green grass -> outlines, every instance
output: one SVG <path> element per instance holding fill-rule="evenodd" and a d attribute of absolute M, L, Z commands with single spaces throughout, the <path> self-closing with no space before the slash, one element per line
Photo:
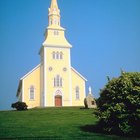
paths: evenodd
<path fill-rule="evenodd" d="M 78 108 L 54 108 L 36 109 L 25 111 L 17 112 L 19 111 L 0 111 L 0 139 L 4 140 L 7 139 L 12 139 L 16 140 L 20 139 L 25 140 L 31 139 L 40 140 L 44 140 L 48 139 L 53 140 L 57 140 L 61 139 L 68 140 L 79 140 L 77 139 L 84 140 L 138 140 L 138 139 L 113 136 L 110 136 L 98 133 L 87 131 L 81 128 L 83 128 L 87 125 L 92 125 L 96 124 L 97 120 L 95 116 L 93 114 L 93 110 L 91 109 L 88 110 L 82 109 Z"/>

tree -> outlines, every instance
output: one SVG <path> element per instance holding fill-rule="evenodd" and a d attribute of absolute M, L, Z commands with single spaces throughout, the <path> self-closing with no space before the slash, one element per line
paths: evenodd
<path fill-rule="evenodd" d="M 102 129 L 104 132 L 121 134 L 130 135 L 139 135 L 138 132 L 140 129 L 140 73 L 136 72 L 130 73 L 122 72 L 120 77 L 109 80 L 104 89 L 101 90 L 100 95 L 100 96 L 97 103 L 98 107 L 98 111 L 97 115 L 99 118 L 99 125 L 102 126 Z"/>
<path fill-rule="evenodd" d="M 27 110 L 28 105 L 27 107 L 26 103 L 22 102 L 15 102 L 17 103 L 13 103 L 11 106 L 12 108 L 16 108 L 18 111 Z"/>

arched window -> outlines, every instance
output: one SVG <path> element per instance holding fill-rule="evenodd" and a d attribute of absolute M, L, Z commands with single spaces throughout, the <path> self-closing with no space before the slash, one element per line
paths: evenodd
<path fill-rule="evenodd" d="M 51 18 L 50 21 L 50 25 L 54 24 L 53 23 Z"/>
<path fill-rule="evenodd" d="M 60 25 L 60 22 L 58 20 L 58 25 Z"/>
<path fill-rule="evenodd" d="M 57 22 L 57 19 L 54 19 L 54 23 L 56 26 Z"/>
<path fill-rule="evenodd" d="M 79 87 L 77 86 L 75 90 L 76 94 L 76 100 L 79 100 L 80 98 Z"/>
<path fill-rule="evenodd" d="M 55 52 L 53 52 L 52 55 L 53 59 L 55 59 Z"/>
<path fill-rule="evenodd" d="M 34 100 L 35 98 L 35 90 L 34 86 L 30 86 L 30 100 Z"/>
<path fill-rule="evenodd" d="M 59 52 L 57 52 L 56 55 L 56 59 L 59 59 Z"/>
<path fill-rule="evenodd" d="M 59 31 L 57 30 L 52 31 L 54 32 L 54 34 L 53 32 L 54 36 L 58 36 L 59 35 Z"/>
<path fill-rule="evenodd" d="M 63 59 L 63 52 L 57 52 L 59 51 L 55 52 L 53 50 L 52 55 L 53 60 L 54 59 L 61 60 Z"/>
<path fill-rule="evenodd" d="M 60 87 L 62 87 L 62 78 L 60 78 Z"/>
<path fill-rule="evenodd" d="M 63 59 L 63 54 L 64 53 L 60 52 L 60 59 Z"/>
<path fill-rule="evenodd" d="M 58 84 L 56 84 L 58 88 L 60 85 L 60 76 L 58 74 L 56 77 L 56 82 Z"/>
<path fill-rule="evenodd" d="M 56 78 L 54 78 L 54 87 L 56 87 Z"/>
<path fill-rule="evenodd" d="M 62 84 L 62 79 L 58 74 L 54 79 L 54 87 L 62 87 L 63 83 Z"/>

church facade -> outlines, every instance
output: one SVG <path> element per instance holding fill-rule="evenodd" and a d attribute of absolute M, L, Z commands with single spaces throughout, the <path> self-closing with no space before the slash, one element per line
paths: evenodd
<path fill-rule="evenodd" d="M 71 66 L 71 51 L 72 45 L 66 40 L 65 35 L 65 29 L 61 27 L 60 18 L 60 11 L 58 7 L 57 0 L 51 0 L 51 5 L 49 9 L 48 20 L 48 26 L 45 32 L 45 39 L 39 52 L 40 58 L 40 64 L 33 69 L 31 71 L 21 78 L 19 84 L 17 92 L 17 96 L 19 101 L 25 102 L 28 106 L 29 108 L 40 107 L 50 107 L 73 106 L 83 106 L 84 98 L 86 97 L 86 93 L 85 84 L 87 80 L 77 71 Z"/>

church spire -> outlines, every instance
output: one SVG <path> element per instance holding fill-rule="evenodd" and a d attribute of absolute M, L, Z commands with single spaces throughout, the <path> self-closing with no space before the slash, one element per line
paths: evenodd
<path fill-rule="evenodd" d="M 49 26 L 53 25 L 57 25 L 60 26 L 60 11 L 58 7 L 57 0 L 51 0 L 51 5 L 49 9 L 49 16 L 48 14 L 49 20 Z"/>
<path fill-rule="evenodd" d="M 57 0 L 52 0 L 51 3 L 51 8 L 55 8 L 54 7 L 58 9 L 58 7 Z"/>
<path fill-rule="evenodd" d="M 43 46 L 52 46 L 59 47 L 70 48 L 72 47 L 70 43 L 66 40 L 65 35 L 65 30 L 62 26 L 61 28 L 60 21 L 60 12 L 57 2 L 57 0 L 51 0 L 50 8 L 48 10 L 49 14 L 48 15 L 48 26 L 45 32 L 45 41 L 43 42 Z"/>

